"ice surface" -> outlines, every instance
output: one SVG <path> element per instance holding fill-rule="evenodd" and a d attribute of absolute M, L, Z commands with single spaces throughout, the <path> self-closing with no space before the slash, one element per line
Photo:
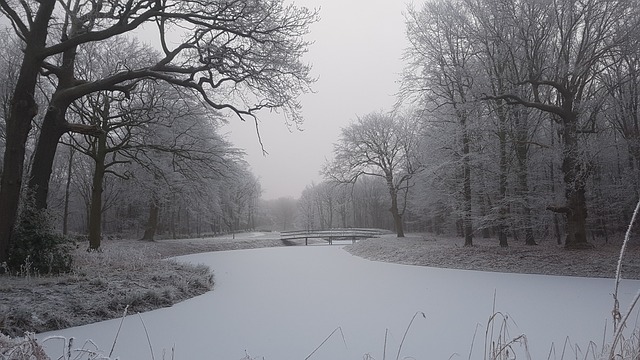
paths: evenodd
<path fill-rule="evenodd" d="M 156 359 L 170 358 L 173 347 L 176 360 L 195 359 L 233 360 L 247 357 L 271 360 L 304 359 L 336 328 L 341 328 L 347 346 L 337 331 L 310 359 L 362 359 L 365 353 L 382 360 L 386 328 L 388 332 L 386 359 L 394 359 L 408 323 L 417 312 L 424 312 L 427 318 L 417 317 L 407 335 L 400 358 L 409 357 L 420 359 L 467 359 L 477 327 L 472 359 L 483 359 L 485 326 L 493 312 L 494 292 L 496 310 L 509 315 L 511 336 L 526 334 L 532 359 L 547 359 L 552 342 L 560 352 L 567 336 L 585 352 L 590 340 L 601 346 L 605 323 L 611 316 L 613 280 L 603 279 L 495 273 L 432 268 L 375 262 L 353 256 L 338 246 L 309 246 L 228 251 L 184 256 L 181 260 L 206 264 L 214 270 L 216 283 L 213 291 L 170 307 L 141 314 L 151 340 Z M 136 314 L 126 318 L 112 355 L 124 359 L 152 359 L 142 322 Z M 91 339 L 108 354 L 121 320 L 111 320 L 98 323 L 39 335 L 40 340 L 55 334 L 75 338 L 78 345 L 85 339 Z M 623 281 L 620 294 L 623 310 L 640 286 L 640 281 Z M 62 342 L 52 339 L 45 344 L 50 357 L 55 358 L 61 355 Z"/>

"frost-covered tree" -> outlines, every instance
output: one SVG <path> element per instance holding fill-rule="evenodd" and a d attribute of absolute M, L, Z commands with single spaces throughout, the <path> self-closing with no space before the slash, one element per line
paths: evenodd
<path fill-rule="evenodd" d="M 475 104 L 474 77 L 479 70 L 472 41 L 469 36 L 471 25 L 463 7 L 459 6 L 454 2 L 436 0 L 425 3 L 421 9 L 409 8 L 407 24 L 407 34 L 410 44 L 406 54 L 407 68 L 403 81 L 403 92 L 406 96 L 415 98 L 422 109 L 435 108 L 448 118 L 456 121 L 459 128 L 457 132 L 459 139 L 460 175 L 462 179 L 461 192 L 463 196 L 462 208 L 462 219 L 465 242 L 465 246 L 471 246 L 473 242 L 472 207 L 471 126 L 472 121 L 478 116 L 478 109 Z"/>
<path fill-rule="evenodd" d="M 625 114 L 624 119 L 631 125 L 633 82 L 625 82 L 627 69 L 633 71 L 633 63 L 624 58 L 637 47 L 638 7 L 626 0 L 588 1 L 537 1 L 431 0 L 418 9 L 410 7 L 407 13 L 407 34 L 411 44 L 407 52 L 407 72 L 403 80 L 403 100 L 410 100 L 423 111 L 423 118 L 433 120 L 429 128 L 459 148 L 441 158 L 440 174 L 446 174 L 446 164 L 460 163 L 459 175 L 451 177 L 461 179 L 461 191 L 447 191 L 451 180 L 425 179 L 421 183 L 454 199 L 461 195 L 466 221 L 464 228 L 465 243 L 469 244 L 470 224 L 490 235 L 495 232 L 505 246 L 508 233 L 516 238 L 521 231 L 527 244 L 535 244 L 534 236 L 554 231 L 559 236 L 559 218 L 533 209 L 548 209 L 565 217 L 565 245 L 569 248 L 587 247 L 587 229 L 601 225 L 587 225 L 587 200 L 600 199 L 606 186 L 601 173 L 596 180 L 589 177 L 599 169 L 611 169 L 606 163 L 619 143 L 606 129 L 616 121 L 614 113 Z M 458 130 L 442 124 L 457 120 Z M 458 209 L 459 205 L 455 203 L 441 208 Z M 556 230 L 549 230 L 552 221 Z"/>
<path fill-rule="evenodd" d="M 509 80 L 515 84 L 530 91 L 506 91 L 496 96 L 490 95 L 489 99 L 506 101 L 510 104 L 539 110 L 554 119 L 562 133 L 562 163 L 561 168 L 565 190 L 565 203 L 560 205 L 549 205 L 548 209 L 565 215 L 567 225 L 565 246 L 569 248 L 589 248 L 586 230 L 587 209 L 586 188 L 590 171 L 585 149 L 585 134 L 596 132 L 596 124 L 602 105 L 603 93 L 598 77 L 605 67 L 608 59 L 616 55 L 623 45 L 630 40 L 631 32 L 638 24 L 637 7 L 630 2 L 614 0 L 600 1 L 594 0 L 582 1 L 564 0 L 552 1 L 514 3 L 514 7 L 503 13 L 508 18 L 516 17 L 512 22 L 523 35 L 518 40 L 507 43 L 509 50 L 526 49 L 518 60 L 526 64 L 528 70 Z"/>
<path fill-rule="evenodd" d="M 326 165 L 323 174 L 330 179 L 339 183 L 354 183 L 362 176 L 372 176 L 384 179 L 390 198 L 390 211 L 393 218 L 396 232 L 398 237 L 404 237 L 404 230 L 402 217 L 406 208 L 408 191 L 412 184 L 412 177 L 422 170 L 422 165 L 418 162 L 417 153 L 418 138 L 416 122 L 404 117 L 381 113 L 368 114 L 358 118 L 348 126 L 342 129 L 338 142 L 334 144 L 334 159 Z"/>
<path fill-rule="evenodd" d="M 231 172 L 234 176 L 229 176 L 222 181 L 222 187 L 220 197 L 222 212 L 221 218 L 229 232 L 234 233 L 241 230 L 247 230 L 253 228 L 257 201 L 263 193 L 258 179 L 249 171 L 247 163 L 234 164 L 235 169 Z"/>
<path fill-rule="evenodd" d="M 257 1 L 84 1 L 70 2 L 46 0 L 16 2 L 0 1 L 0 12 L 12 23 L 12 28 L 23 43 L 24 55 L 11 100 L 7 120 L 7 141 L 0 190 L 0 261 L 5 260 L 17 212 L 21 188 L 25 146 L 34 118 L 39 112 L 34 96 L 38 79 L 43 74 L 52 78 L 56 88 L 47 106 L 30 176 L 29 186 L 34 194 L 37 208 L 46 208 L 47 190 L 57 143 L 63 134 L 70 131 L 97 135 L 98 129 L 68 122 L 66 113 L 70 104 L 86 95 L 102 91 L 129 93 L 140 79 L 154 79 L 194 90 L 210 106 L 218 110 L 228 110 L 243 118 L 254 118 L 260 109 L 284 109 L 295 122 L 300 120 L 298 95 L 306 90 L 312 80 L 309 75 L 310 67 L 300 61 L 309 44 L 301 37 L 307 33 L 309 25 L 316 20 L 316 14 L 304 8 L 284 4 L 281 0 Z M 136 60 L 136 64 L 125 62 L 113 72 L 98 78 L 81 78 L 76 71 L 80 49 L 119 35 L 130 33 L 144 24 L 148 24 L 148 29 L 155 29 L 161 53 L 147 62 Z M 183 32 L 178 40 L 168 38 L 171 32 Z"/>

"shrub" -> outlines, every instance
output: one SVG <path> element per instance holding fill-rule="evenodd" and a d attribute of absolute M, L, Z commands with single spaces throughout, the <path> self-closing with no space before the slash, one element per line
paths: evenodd
<path fill-rule="evenodd" d="M 52 274 L 65 273 L 71 271 L 72 265 L 72 259 L 71 252 L 75 246 L 70 240 L 59 234 L 55 234 L 50 224 L 50 220 L 45 211 L 36 211 L 28 208 L 22 211 L 19 221 L 13 235 L 6 268 L 11 272 L 25 275 L 34 274 Z"/>

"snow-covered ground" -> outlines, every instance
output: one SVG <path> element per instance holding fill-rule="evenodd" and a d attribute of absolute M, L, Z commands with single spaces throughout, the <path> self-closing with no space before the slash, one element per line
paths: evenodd
<path fill-rule="evenodd" d="M 184 256 L 181 260 L 206 264 L 214 270 L 216 283 L 213 291 L 170 307 L 127 317 L 119 334 L 112 357 L 128 360 L 152 359 L 147 339 L 147 331 L 157 360 L 164 358 L 233 360 L 249 357 L 268 360 L 305 359 L 336 329 L 340 327 L 309 359 L 362 359 L 366 353 L 377 359 L 383 359 L 386 329 L 386 359 L 395 359 L 407 325 L 416 313 L 423 312 L 427 318 L 416 317 L 404 341 L 400 358 L 433 359 L 467 359 L 473 342 L 473 359 L 483 359 L 485 328 L 488 320 L 495 310 L 508 315 L 511 337 L 525 333 L 532 359 L 547 359 L 551 346 L 555 345 L 558 360 L 567 336 L 585 352 L 591 340 L 601 347 L 606 321 L 610 330 L 613 281 L 608 279 L 512 274 L 434 268 L 376 262 L 354 256 L 337 246 L 309 246 L 228 251 Z M 112 320 L 38 335 L 39 340 L 55 335 L 76 338 L 75 347 L 81 347 L 83 339 L 91 339 L 107 354 L 111 348 L 121 320 Z M 623 310 L 640 286 L 640 280 L 623 281 L 621 295 Z M 53 339 L 44 343 L 51 358 L 62 356 L 63 341 Z"/>

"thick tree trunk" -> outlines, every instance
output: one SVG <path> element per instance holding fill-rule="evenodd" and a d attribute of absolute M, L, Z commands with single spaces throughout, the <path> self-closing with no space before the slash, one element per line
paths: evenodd
<path fill-rule="evenodd" d="M 565 214 L 567 221 L 567 231 L 565 243 L 565 248 L 570 249 L 587 249 L 593 246 L 587 242 L 586 229 L 587 208 L 585 194 L 585 183 L 587 175 L 583 165 L 579 157 L 578 142 L 577 120 L 574 116 L 563 119 L 563 155 L 562 170 L 564 175 L 565 193 L 566 204 L 561 207 L 549 207 L 550 210 L 563 213 Z"/>
<path fill-rule="evenodd" d="M 59 106 L 63 106 L 66 112 L 66 105 L 56 104 L 52 99 L 52 103 L 46 113 L 43 122 L 40 134 L 34 154 L 33 163 L 28 183 L 28 187 L 34 198 L 34 204 L 37 210 L 42 210 L 47 208 L 47 202 L 49 186 L 49 182 L 51 175 L 56 151 L 59 141 L 67 129 L 63 126 L 65 113 L 61 111 Z"/>
<path fill-rule="evenodd" d="M 149 205 L 149 216 L 145 227 L 145 231 L 141 240 L 148 241 L 154 241 L 154 237 L 157 231 L 159 214 L 159 207 L 156 201 L 152 199 Z M 173 221 L 173 212 L 171 218 Z M 175 237 L 175 231 L 174 233 L 174 239 Z"/>
<path fill-rule="evenodd" d="M 398 211 L 397 204 L 397 198 L 396 200 L 392 200 L 392 206 L 390 210 L 391 211 L 394 222 L 394 224 L 397 235 L 398 238 L 402 238 L 405 237 L 404 228 L 402 218 Z"/>
<path fill-rule="evenodd" d="M 102 195 L 102 189 L 104 173 L 104 164 L 100 165 L 96 164 L 92 185 L 92 196 L 89 215 L 89 250 L 94 251 L 99 250 L 101 243 Z"/>
<path fill-rule="evenodd" d="M 567 236 L 565 242 L 565 248 L 570 249 L 588 249 L 594 247 L 587 241 L 586 228 L 587 210 L 584 185 L 577 189 L 571 189 L 567 194 L 567 203 L 569 210 L 566 214 L 567 218 Z"/>
<path fill-rule="evenodd" d="M 101 132 L 96 127 L 76 124 L 69 124 L 66 120 L 66 113 L 69 106 L 75 99 L 65 93 L 69 88 L 73 87 L 76 80 L 74 72 L 77 52 L 75 48 L 69 48 L 62 55 L 62 64 L 58 73 L 59 79 L 55 92 L 52 96 L 44 118 L 34 155 L 33 164 L 29 180 L 28 187 L 34 195 L 35 206 L 37 210 L 46 209 L 50 179 L 58 143 L 63 134 L 70 131 L 91 135 L 97 135 Z"/>
<path fill-rule="evenodd" d="M 4 166 L 0 186 L 0 263 L 8 260 L 8 253 L 10 246 L 10 242 L 15 222 L 16 222 L 23 176 L 23 165 L 25 154 L 25 146 L 28 134 L 31 128 L 31 119 L 26 119 L 16 115 L 11 115 L 7 121 L 6 132 L 7 132 L 5 153 L 4 156 Z M 14 102 L 11 106 L 11 113 L 19 112 L 24 114 L 33 113 L 33 117 L 37 111 L 37 107 L 34 102 L 30 103 L 26 100 L 17 100 L 21 104 L 16 104 L 16 100 L 17 96 L 14 96 Z"/>
<path fill-rule="evenodd" d="M 6 139 L 4 159 L 4 166 L 0 183 L 0 263 L 7 260 L 11 238 L 17 215 L 22 183 L 26 141 L 34 118 L 39 110 L 34 98 L 35 89 L 42 60 L 40 53 L 44 48 L 48 33 L 48 24 L 55 6 L 56 0 L 42 0 L 40 4 L 35 19 L 30 25 L 30 31 L 27 35 L 23 59 L 13 95 L 11 99 L 9 115 L 6 119 Z"/>
<path fill-rule="evenodd" d="M 403 224 L 402 220 L 402 216 L 399 211 L 398 205 L 397 194 L 397 190 L 393 184 L 393 180 L 387 179 L 390 194 L 391 198 L 391 204 L 390 211 L 392 215 L 396 232 L 399 239 L 405 237 Z"/>
<path fill-rule="evenodd" d="M 566 213 L 567 217 L 567 237 L 565 243 L 565 248 L 589 248 L 590 246 L 587 241 L 586 230 L 586 225 L 587 209 L 585 195 L 585 185 L 586 171 L 583 167 L 579 158 L 577 132 L 577 119 L 565 122 L 564 131 L 564 157 L 562 167 L 565 185 L 565 195 L 569 211 Z"/>
<path fill-rule="evenodd" d="M 68 124 L 65 118 L 69 104 L 69 99 L 61 99 L 57 97 L 58 90 L 52 97 L 49 108 L 44 118 L 40 134 L 34 154 L 33 163 L 28 184 L 28 188 L 33 195 L 36 209 L 41 210 L 47 208 L 47 204 L 49 185 L 55 158 L 56 149 L 61 138 L 66 132 L 72 132 L 99 137 L 104 133 L 99 126 L 76 124 Z"/>

